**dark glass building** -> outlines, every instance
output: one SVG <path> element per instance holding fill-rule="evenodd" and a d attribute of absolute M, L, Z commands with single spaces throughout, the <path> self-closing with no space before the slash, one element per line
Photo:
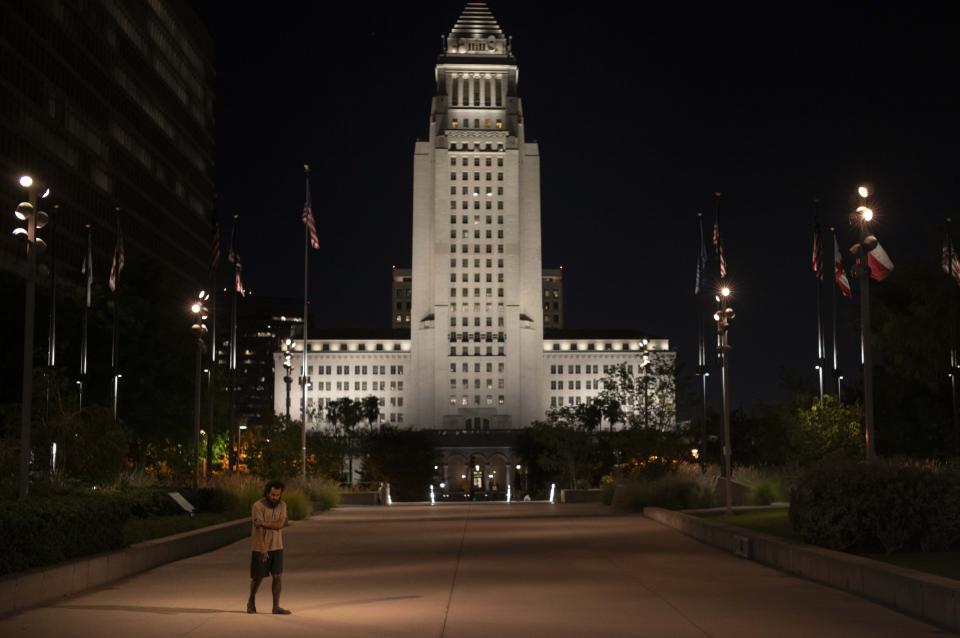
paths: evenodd
<path fill-rule="evenodd" d="M 58 278 L 79 285 L 86 238 L 84 224 L 92 224 L 96 286 L 106 285 L 115 239 L 115 208 L 121 208 L 127 266 L 157 274 L 162 294 L 183 299 L 204 285 L 208 277 L 213 200 L 214 114 L 213 43 L 188 1 L 148 0 L 133 2 L 114 0 L 0 0 L 0 201 L 7 210 L 0 218 L 0 270 L 19 271 L 24 268 L 24 247 L 11 236 L 15 221 L 11 212 L 24 196 L 16 177 L 28 173 L 53 190 L 45 209 L 60 205 L 51 226 L 57 243 Z"/>

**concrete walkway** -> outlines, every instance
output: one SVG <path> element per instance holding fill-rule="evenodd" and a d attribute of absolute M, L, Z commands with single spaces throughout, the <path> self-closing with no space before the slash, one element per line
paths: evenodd
<path fill-rule="evenodd" d="M 294 616 L 245 615 L 249 546 L 247 541 L 170 565 L 60 603 L 0 619 L 0 635 L 41 637 L 120 636 L 155 637 L 334 636 L 338 638 L 399 636 L 422 637 L 727 637 L 746 638 L 917 637 L 949 634 L 921 622 L 847 594 L 792 577 L 704 546 L 640 515 L 614 516 L 598 505 L 478 504 L 398 505 L 388 508 L 345 508 L 296 523 L 285 531 L 286 568 L 283 604 L 294 611 Z M 269 582 L 264 582 L 258 601 L 261 611 L 270 610 Z"/>

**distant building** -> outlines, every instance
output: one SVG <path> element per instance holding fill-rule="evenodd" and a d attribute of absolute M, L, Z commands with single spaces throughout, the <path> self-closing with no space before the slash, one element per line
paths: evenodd
<path fill-rule="evenodd" d="M 115 241 L 115 207 L 121 207 L 127 262 L 164 275 L 163 285 L 180 295 L 196 292 L 207 279 L 214 189 L 212 169 L 214 154 L 214 78 L 212 41 L 188 1 L 145 0 L 140 2 L 93 0 L 87 2 L 0 0 L 0 201 L 9 212 L 25 197 L 15 178 L 28 173 L 51 188 L 52 195 L 46 206 L 60 205 L 51 227 L 56 234 L 59 273 L 80 285 L 87 223 L 93 226 L 96 285 L 105 285 Z M 23 271 L 24 247 L 11 236 L 13 216 L 5 212 L 0 218 L 0 270 Z"/>
<path fill-rule="evenodd" d="M 437 86 L 433 102 L 428 139 L 415 143 L 414 156 L 412 269 L 393 270 L 393 325 L 410 331 L 311 334 L 308 360 L 311 382 L 306 399 L 321 417 L 315 423 L 323 425 L 322 410 L 331 400 L 376 395 L 388 423 L 434 430 L 442 456 L 441 478 L 452 489 L 501 490 L 519 483 L 511 433 L 543 418 L 548 409 L 581 404 L 601 392 L 603 375 L 620 363 L 636 374 L 653 358 L 669 364 L 676 358 L 667 341 L 634 331 L 563 331 L 562 270 L 543 270 L 541 256 L 539 146 L 525 139 L 525 122 L 518 90 L 518 69 L 508 41 L 484 3 L 470 2 L 446 40 L 435 70 Z M 294 365 L 302 363 L 302 344 L 295 344 Z M 280 374 L 274 376 L 275 396 L 279 396 L 282 382 Z M 303 395 L 294 387 L 294 403 Z"/>
<path fill-rule="evenodd" d="M 284 377 L 283 361 L 273 357 L 286 339 L 302 336 L 303 310 L 302 300 L 251 295 L 237 299 L 237 333 L 236 406 L 238 422 L 256 425 L 276 412 L 285 413 L 285 389 L 281 383 L 281 393 L 275 396 L 277 385 L 274 377 Z M 218 295 L 216 313 L 217 330 L 216 335 L 218 368 L 223 374 L 229 388 L 229 366 L 232 293 L 225 291 Z M 299 411 L 295 402 L 291 414 L 299 419 Z M 295 369 L 292 375 L 296 386 L 299 375 L 299 369 Z"/>

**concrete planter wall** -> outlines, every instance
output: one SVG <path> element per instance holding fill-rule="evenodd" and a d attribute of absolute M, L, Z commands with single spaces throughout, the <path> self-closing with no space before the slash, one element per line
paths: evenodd
<path fill-rule="evenodd" d="M 586 503 L 598 503 L 602 502 L 603 490 L 561 490 L 561 495 L 560 502 L 565 504 Z"/>
<path fill-rule="evenodd" d="M 0 616 L 54 601 L 67 596 L 151 569 L 164 564 L 210 551 L 247 537 L 250 532 L 250 517 L 231 521 L 133 545 L 128 548 L 13 574 L 0 579 Z"/>
<path fill-rule="evenodd" d="M 816 547 L 791 543 L 774 536 L 733 527 L 677 512 L 655 508 L 645 508 L 644 515 L 705 543 L 804 578 L 861 596 L 953 631 L 960 631 L 960 581 L 899 567 L 861 557 Z"/>

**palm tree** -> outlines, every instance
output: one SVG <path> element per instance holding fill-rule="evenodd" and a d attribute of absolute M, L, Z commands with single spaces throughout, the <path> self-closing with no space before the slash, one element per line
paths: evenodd
<path fill-rule="evenodd" d="M 372 431 L 372 423 L 379 420 L 380 414 L 379 400 L 375 395 L 370 395 L 362 399 L 362 410 L 364 417 L 368 422 L 368 426 Z"/>

